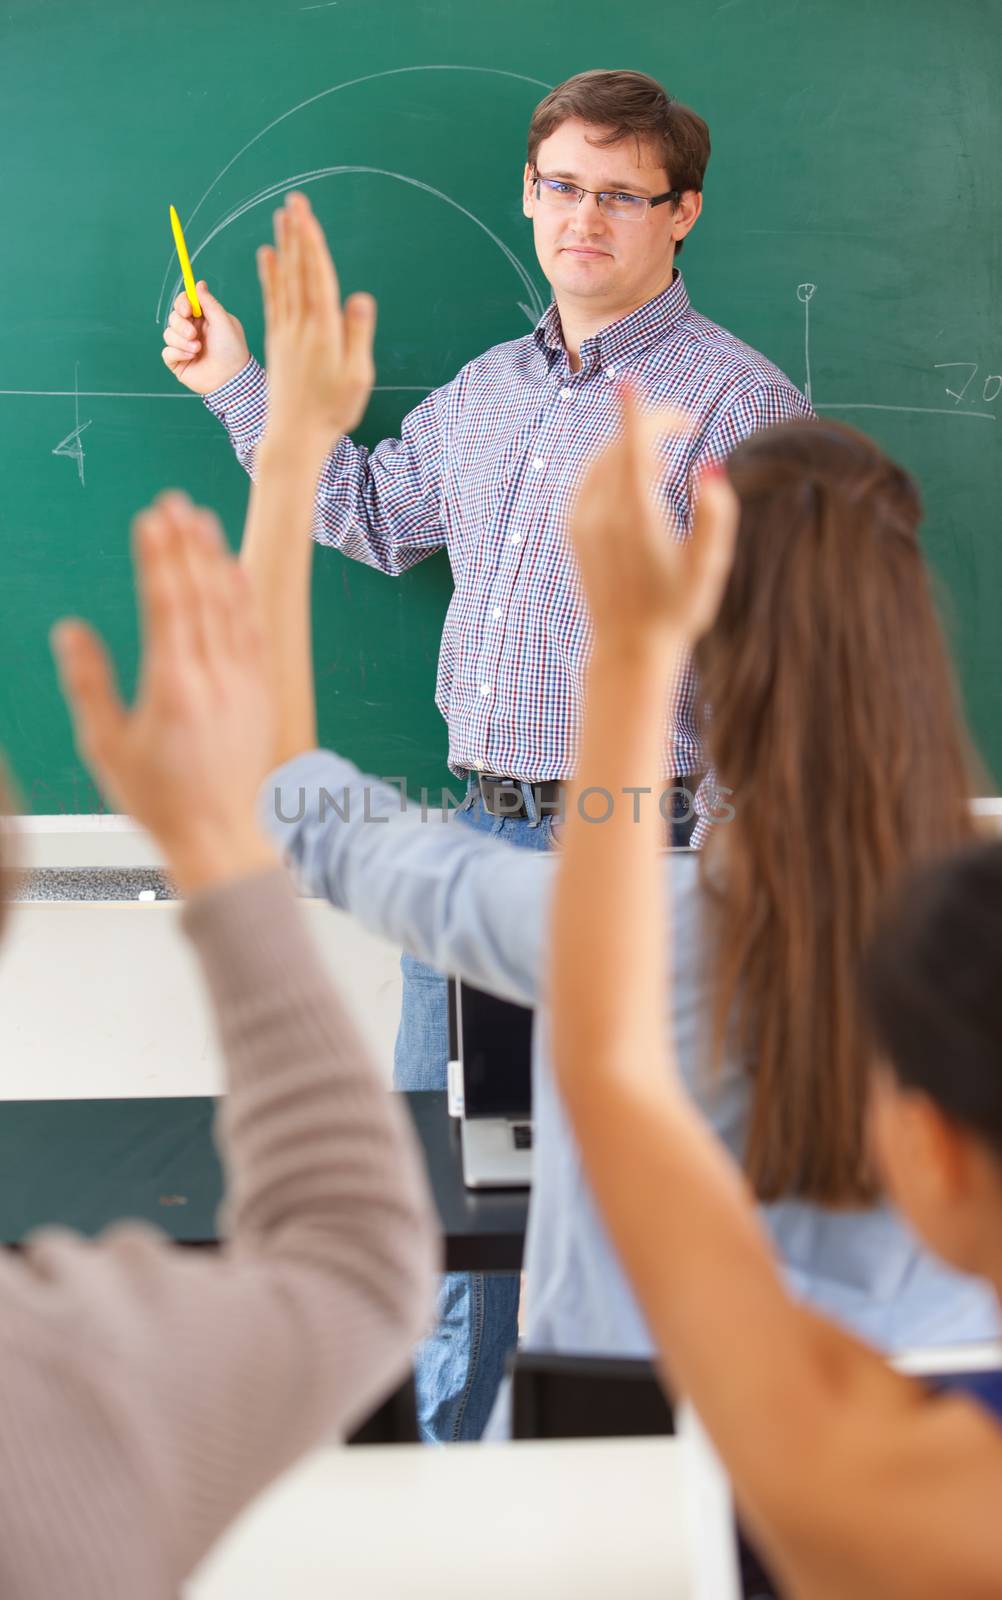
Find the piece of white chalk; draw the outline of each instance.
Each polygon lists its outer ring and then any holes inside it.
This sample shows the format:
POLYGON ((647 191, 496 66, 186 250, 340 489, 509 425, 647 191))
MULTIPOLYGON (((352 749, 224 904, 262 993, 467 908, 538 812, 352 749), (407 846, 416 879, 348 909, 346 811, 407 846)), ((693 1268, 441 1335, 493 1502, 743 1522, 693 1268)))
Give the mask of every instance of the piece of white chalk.
POLYGON ((144 889, 139 892, 138 899, 145 902, 156 901, 156 891, 152 889, 144 889))

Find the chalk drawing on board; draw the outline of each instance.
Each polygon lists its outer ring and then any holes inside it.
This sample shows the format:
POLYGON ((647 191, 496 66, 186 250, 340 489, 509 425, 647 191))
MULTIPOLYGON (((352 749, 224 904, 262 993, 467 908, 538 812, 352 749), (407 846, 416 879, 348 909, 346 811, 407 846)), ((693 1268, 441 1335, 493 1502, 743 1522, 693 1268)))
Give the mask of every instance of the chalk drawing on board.
POLYGON ((80 486, 85 487, 84 459, 85 455, 80 435, 91 425, 91 419, 81 425, 80 420, 78 379, 80 363, 76 363, 74 371, 75 379, 74 389, 75 417, 75 428, 50 452, 55 456, 65 456, 76 461, 80 486))
MULTIPOLYGON (((186 239, 189 228, 209 196, 229 171, 253 145, 286 120, 319 101, 346 89, 394 76, 418 73, 452 72, 489 75, 520 81, 547 92, 553 85, 522 74, 503 69, 455 64, 422 64, 383 70, 343 81, 317 93, 289 108, 258 131, 226 164, 212 180, 183 222, 186 239)), ((175 259, 172 252, 168 256, 154 319, 158 324, 162 321, 164 297, 175 259)), ((169 299, 173 300, 180 289, 180 278, 169 299)))
MULTIPOLYGON (((968 376, 961 389, 956 391, 946 386, 945 391, 959 406, 979 369, 979 363, 966 361, 961 362, 940 362, 935 364, 934 370, 942 370, 960 368, 968 368, 968 376)), ((981 397, 984 403, 994 403, 1002 389, 1002 375, 989 373, 983 384, 981 397), (989 393, 990 387, 995 384, 993 391, 989 393)))
POLYGON ((810 302, 816 291, 816 284, 805 282, 797 286, 797 296, 804 306, 804 358, 805 374, 804 393, 809 402, 812 398, 812 380, 810 358, 810 302))
MULTIPOLYGON (((543 298, 527 270, 511 249, 477 216, 446 193, 412 176, 387 169, 358 165, 334 165, 292 175, 250 196, 228 212, 190 252, 192 266, 219 234, 252 209, 294 189, 299 189, 328 178, 353 174, 389 178, 420 190, 442 201, 462 214, 487 236, 506 258, 517 275, 529 302, 517 301, 519 308, 533 326, 545 309, 543 298)), ((170 296, 171 302, 180 291, 183 279, 178 275, 170 296)))
MULTIPOLYGON (((162 391, 150 392, 128 391, 89 391, 34 389, 0 389, 0 397, 68 397, 76 395, 80 398, 147 399, 154 400, 202 400, 201 396, 191 392, 178 392, 162 391)), ((410 392, 426 394, 431 392, 432 385, 375 385, 372 392, 410 392)), ((65 453, 58 448, 52 453, 65 453)))
MULTIPOLYGON (((810 303, 817 291, 817 284, 803 283, 797 286, 797 297, 804 307, 804 325, 805 395, 817 412, 828 411, 838 412, 864 410, 903 413, 960 416, 996 421, 996 413, 977 410, 867 402, 821 402, 813 397, 810 340, 810 303)), ((987 381, 983 393, 984 400, 994 399, 1002 389, 1002 377, 998 377, 998 387, 989 398, 987 381)), ((947 366, 972 366, 977 370, 976 363, 936 363, 936 368, 947 366)), ((958 406, 968 385, 957 396, 953 390, 947 389, 947 393, 955 397, 958 406)))
POLYGON ((934 365, 934 370, 941 370, 957 368, 969 368, 967 378, 959 392, 946 386, 945 391, 959 405, 963 399, 970 384, 977 371, 978 364, 974 362, 939 362, 934 365))

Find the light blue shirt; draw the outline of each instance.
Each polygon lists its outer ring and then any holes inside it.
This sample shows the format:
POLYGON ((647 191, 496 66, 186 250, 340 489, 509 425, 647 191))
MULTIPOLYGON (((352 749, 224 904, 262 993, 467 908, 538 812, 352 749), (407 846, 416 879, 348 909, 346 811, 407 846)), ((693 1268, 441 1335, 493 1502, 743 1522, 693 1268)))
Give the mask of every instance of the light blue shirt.
MULTIPOLYGON (((522 1004, 539 1007, 534 1042, 534 1174, 525 1257, 525 1345, 564 1352, 650 1356, 653 1342, 597 1213, 556 1089, 548 1057, 545 993, 550 908, 557 857, 510 847, 431 811, 403 807, 400 794, 331 752, 312 751, 292 761, 268 778, 261 795, 261 818, 306 891, 350 912, 369 930, 397 943, 431 966, 522 1004)), ((840 1212, 793 1199, 763 1206, 761 1211, 794 1292, 884 1351, 998 1337, 1000 1321, 996 1296, 986 1283, 959 1276, 929 1254, 890 1206, 840 1212)), ((672 1022, 681 1077, 718 1135, 740 1162, 749 1100, 749 1081, 738 1060, 729 1058, 711 1081, 702 1062, 711 968, 697 852, 666 851, 663 872, 672 919, 672 1022)))

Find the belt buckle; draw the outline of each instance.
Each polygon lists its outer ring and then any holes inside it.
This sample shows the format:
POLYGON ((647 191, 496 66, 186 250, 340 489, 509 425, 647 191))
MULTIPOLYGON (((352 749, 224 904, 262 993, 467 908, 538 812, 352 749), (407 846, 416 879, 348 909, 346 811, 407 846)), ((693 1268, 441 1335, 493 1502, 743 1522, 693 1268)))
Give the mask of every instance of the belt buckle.
POLYGON ((504 819, 520 814, 518 806, 512 809, 502 808, 494 809, 502 795, 510 793, 517 794, 521 805, 523 799, 519 782, 510 778, 503 778, 487 774, 491 787, 489 792, 485 790, 484 780, 485 775, 478 770, 477 776, 482 808, 490 815, 504 819))

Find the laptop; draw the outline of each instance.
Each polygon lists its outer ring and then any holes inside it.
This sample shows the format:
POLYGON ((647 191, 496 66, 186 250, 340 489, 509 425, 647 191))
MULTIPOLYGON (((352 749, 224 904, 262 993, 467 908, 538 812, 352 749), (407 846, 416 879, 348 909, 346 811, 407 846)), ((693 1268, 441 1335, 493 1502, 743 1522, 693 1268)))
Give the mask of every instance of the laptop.
MULTIPOLYGON (((771 1577, 737 1525, 727 1475, 693 1407, 684 1401, 676 1410, 676 1430, 687 1450, 685 1518, 693 1600, 785 1600, 784 1593, 771 1577)), ((964 1391, 995 1414, 1002 1426, 1002 1344, 991 1339, 953 1347, 928 1348, 902 1352, 891 1361, 898 1370, 916 1378, 935 1391, 964 1391)))
POLYGON ((451 988, 450 1029, 454 1042, 450 1052, 458 1065, 461 1082, 460 1129, 464 1184, 471 1189, 526 1187, 532 1183, 531 1062, 533 1011, 457 980, 451 988))

